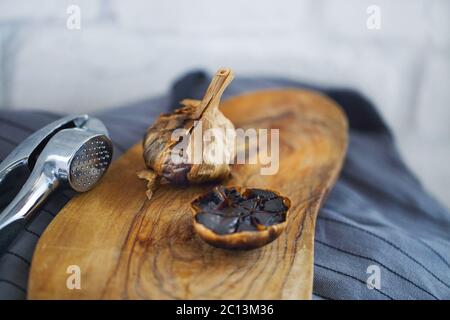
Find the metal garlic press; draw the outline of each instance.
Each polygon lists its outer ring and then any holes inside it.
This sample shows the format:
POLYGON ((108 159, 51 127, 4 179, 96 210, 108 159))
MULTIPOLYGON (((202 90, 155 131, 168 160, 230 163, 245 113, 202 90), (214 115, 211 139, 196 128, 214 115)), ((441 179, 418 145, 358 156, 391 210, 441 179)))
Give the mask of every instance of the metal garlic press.
POLYGON ((113 147, 106 128, 100 120, 86 115, 66 116, 48 125, 31 135, 12 151, 0 165, 0 194, 1 202, 5 202, 4 198, 12 198, 0 214, 0 235, 3 239, 4 233, 11 231, 9 227, 28 219, 33 213, 56 188, 65 186, 73 189, 78 192, 84 192, 93 188, 105 173, 112 160, 113 147), (18 182, 24 175, 24 173, 28 173, 26 180, 22 185, 18 182), (17 194, 10 196, 13 190, 18 190, 17 194))

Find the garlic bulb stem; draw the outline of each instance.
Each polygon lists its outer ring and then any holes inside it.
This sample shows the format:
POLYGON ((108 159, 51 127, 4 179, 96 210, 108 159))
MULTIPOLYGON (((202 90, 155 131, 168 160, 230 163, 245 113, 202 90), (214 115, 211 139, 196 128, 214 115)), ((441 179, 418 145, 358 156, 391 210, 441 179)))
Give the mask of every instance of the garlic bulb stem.
POLYGON ((196 118, 200 118, 205 112, 213 112, 218 109, 220 100, 223 93, 226 88, 234 78, 233 73, 231 69, 223 68, 217 71, 210 84, 199 106, 196 111, 196 118))

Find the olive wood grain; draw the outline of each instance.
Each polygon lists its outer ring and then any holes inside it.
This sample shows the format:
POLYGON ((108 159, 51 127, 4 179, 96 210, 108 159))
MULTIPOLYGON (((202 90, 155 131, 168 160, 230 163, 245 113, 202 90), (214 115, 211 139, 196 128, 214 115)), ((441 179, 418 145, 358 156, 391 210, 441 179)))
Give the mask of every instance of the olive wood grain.
POLYGON ((280 165, 277 175, 260 176, 260 165, 233 165, 231 178, 223 184, 273 189, 290 198, 292 205, 287 228, 275 241, 259 249, 248 251, 232 251, 215 248, 204 243, 193 230, 190 200, 209 189, 214 185, 191 186, 187 188, 162 185, 149 201, 145 194, 146 182, 136 177, 136 172, 144 167, 141 143, 137 144, 113 164, 99 185, 92 191, 77 196, 69 202, 51 223, 39 241, 32 262, 28 294, 30 299, 310 299, 312 294, 314 231, 319 208, 336 179, 342 165, 347 145, 347 121, 341 109, 331 100, 315 92, 295 89, 285 89, 250 93, 229 99, 221 105, 221 109, 237 128, 271 128, 280 130, 280 165), (67 289, 66 282, 69 276, 66 269, 71 265, 78 265, 81 271, 81 289, 67 289))

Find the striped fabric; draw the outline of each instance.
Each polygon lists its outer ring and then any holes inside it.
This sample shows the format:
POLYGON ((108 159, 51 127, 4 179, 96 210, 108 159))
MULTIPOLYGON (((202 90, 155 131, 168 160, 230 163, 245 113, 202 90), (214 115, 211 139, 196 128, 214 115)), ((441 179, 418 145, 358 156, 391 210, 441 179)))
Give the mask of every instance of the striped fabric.
MULTIPOLYGON (((420 183, 403 163, 396 149, 393 137, 373 106, 357 93, 348 90, 332 89, 322 89, 323 92, 340 103, 346 112, 350 123, 350 141, 348 153, 342 174, 319 215, 316 232, 315 253, 314 298, 319 299, 450 299, 450 213, 423 189, 420 183), (380 288, 368 289, 367 280, 374 267, 380 272, 380 288)), ((208 83, 208 78, 203 72, 192 72, 175 83, 169 97, 155 99, 98 114, 110 130, 115 147, 116 156, 124 151, 141 138, 146 128, 158 114, 185 97, 200 98, 208 83)), ((5 252, 0 253, 0 299, 25 299, 29 268, 33 250, 40 235, 48 224, 73 194, 67 191, 58 191, 37 214, 35 219, 24 228, 5 252)), ((35 130, 60 117, 60 115, 34 111, 27 112, 1 111, 0 116, 0 159, 4 158, 18 143, 35 130)), ((226 97, 258 89, 282 87, 306 87, 296 82, 280 79, 236 79, 226 93, 226 97)))

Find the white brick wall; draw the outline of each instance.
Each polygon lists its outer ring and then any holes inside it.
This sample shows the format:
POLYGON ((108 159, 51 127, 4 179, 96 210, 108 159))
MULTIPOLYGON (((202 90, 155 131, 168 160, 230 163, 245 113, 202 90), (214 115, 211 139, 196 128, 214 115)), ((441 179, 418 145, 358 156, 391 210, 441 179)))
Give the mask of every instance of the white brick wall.
POLYGON ((100 14, 101 2, 100 0, 44 0, 39 3, 34 3, 27 0, 0 0, 0 20, 2 23, 9 22, 9 23, 20 22, 27 24, 48 23, 57 23, 61 22, 65 23, 67 17, 66 10, 69 5, 77 5, 81 7, 83 11, 83 19, 92 20, 98 18, 100 14))
POLYGON ((447 49, 447 54, 450 47, 450 21, 449 17, 450 7, 450 1, 446 0, 436 0, 432 2, 431 9, 428 13, 427 17, 429 22, 428 30, 432 36, 432 45, 440 49, 447 49))
MULTIPOLYGON (((24 108, 37 105, 52 110, 69 110, 88 111, 104 107, 109 107, 146 97, 155 93, 152 83, 155 79, 152 71, 160 56, 156 56, 149 41, 128 31, 103 25, 89 26, 89 32, 68 32, 62 28, 52 26, 44 29, 34 30, 24 30, 22 47, 15 57, 15 75, 12 81, 12 98, 15 108, 24 108)), ((159 86, 160 93, 165 88, 159 86)))
POLYGON ((425 18, 433 1, 427 0, 375 0, 322 0, 323 21, 328 30, 339 37, 353 41, 357 38, 361 41, 376 41, 388 43, 394 43, 398 41, 399 46, 407 44, 423 45, 429 21, 425 18), (381 11, 381 29, 378 31, 369 31, 366 27, 367 14, 366 13, 367 8, 372 5, 377 5, 381 11))
POLYGON ((134 0, 128 1, 112 0, 119 26, 136 30, 158 32, 174 35, 194 35, 213 36, 218 35, 241 36, 272 33, 283 34, 287 32, 296 33, 302 20, 307 19, 309 13, 308 9, 312 2, 306 1, 286 0, 278 3, 271 0, 248 1, 234 0, 212 2, 208 0, 202 0, 153 2, 144 0, 134 0))
POLYGON ((227 65, 235 69, 237 75, 275 75, 323 84, 356 88, 373 100, 394 130, 407 161, 419 173, 424 183, 450 205, 450 188, 450 179, 443 184, 441 171, 450 172, 445 163, 450 159, 450 114, 448 85, 450 80, 450 0, 294 0, 276 1, 264 0, 211 2, 207 0, 175 1, 121 0, 44 0, 38 3, 27 0, 0 0, 0 108, 20 108, 38 107, 52 110, 89 111, 117 106, 164 92, 177 75, 194 67, 214 70, 219 66, 227 65), (66 27, 67 7, 71 4, 79 5, 82 13, 81 30, 68 31, 66 27), (381 10, 381 30, 368 30, 366 26, 367 15, 366 10, 369 5, 378 5, 381 10), (426 146, 428 151, 448 160, 429 159, 420 152, 426 146))
MULTIPOLYGON (((439 53, 434 53, 426 63, 422 81, 421 89, 418 98, 417 122, 419 134, 436 139, 441 139, 450 136, 450 56, 439 53)), ((447 140, 449 149, 450 149, 450 141, 447 140)))

